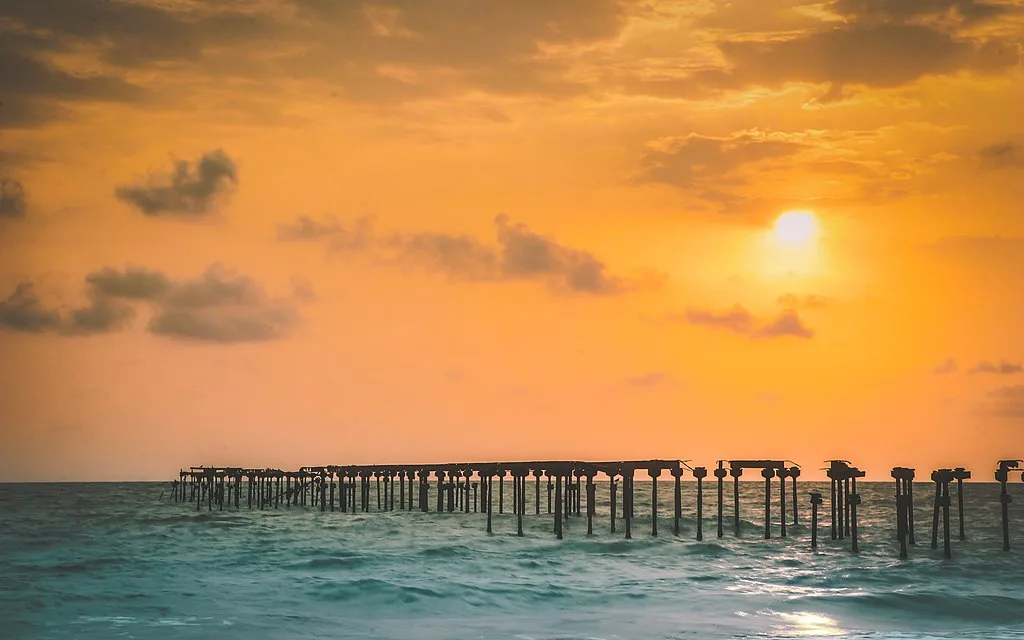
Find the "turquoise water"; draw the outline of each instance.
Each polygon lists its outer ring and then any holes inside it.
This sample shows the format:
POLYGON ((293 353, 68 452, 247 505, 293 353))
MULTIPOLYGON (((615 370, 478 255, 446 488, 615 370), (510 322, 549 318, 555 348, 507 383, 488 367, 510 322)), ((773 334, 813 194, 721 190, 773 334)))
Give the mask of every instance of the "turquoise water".
MULTIPOLYGON (((904 562, 897 558, 892 484, 861 483, 861 553, 851 555, 848 541, 829 541, 826 503, 819 552, 810 551, 806 490, 828 488, 826 483, 801 482, 801 523, 788 539, 763 540, 763 484, 743 482, 743 536, 734 539, 727 518, 725 538, 715 539, 715 491, 705 491, 705 542, 695 542, 694 484, 685 483, 683 531, 679 539, 672 535, 670 483, 660 484, 659 538, 650 537, 649 485, 639 483, 632 541, 610 533, 606 485, 600 484, 594 537, 586 537, 586 518, 569 518, 564 541, 554 540, 551 515, 526 516, 524 538, 516 537, 515 516, 494 514, 494 534, 486 535, 483 514, 401 512, 333 513, 310 507, 210 512, 171 502, 167 483, 0 485, 0 639, 117 638, 244 638, 250 640, 297 638, 467 638, 570 639, 792 637, 887 638, 1022 638, 1024 629, 1024 485, 1012 485, 1011 532, 1019 550, 1001 552, 997 484, 966 485, 967 541, 954 540, 952 561, 930 549, 930 486, 918 483, 917 544, 904 562)), ((527 494, 527 513, 534 511, 532 485, 527 494)), ((506 483, 506 508, 510 508, 512 487, 506 483)))

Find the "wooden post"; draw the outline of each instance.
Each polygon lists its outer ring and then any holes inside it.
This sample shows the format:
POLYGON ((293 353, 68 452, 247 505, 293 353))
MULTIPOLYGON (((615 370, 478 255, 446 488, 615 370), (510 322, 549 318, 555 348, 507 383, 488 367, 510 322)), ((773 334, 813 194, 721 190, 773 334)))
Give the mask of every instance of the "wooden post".
POLYGON ((786 497, 787 490, 786 481, 790 471, 787 468, 783 467, 776 472, 779 479, 780 495, 780 536, 783 538, 787 537, 787 520, 786 497))
POLYGON ((713 471, 717 479, 717 486, 718 490, 717 497, 717 537, 722 538, 724 534, 723 525, 724 479, 727 473, 722 465, 722 461, 719 461, 719 466, 713 471))
MULTIPOLYGON (((696 539, 699 541, 703 540, 703 488, 702 483, 707 474, 707 469, 704 467, 696 467, 694 470, 694 475, 697 480, 697 510, 696 514, 697 526, 697 534, 696 539)), ((721 512, 719 512, 719 533, 721 538, 721 512)))
POLYGON ((671 469, 671 473, 674 478, 674 511, 673 532, 676 537, 680 532, 680 524, 682 512, 681 487, 681 478, 683 474, 682 466, 671 469))
POLYGON ((542 470, 538 468, 539 469, 534 469, 533 473, 535 480, 535 514, 540 515, 541 496, 540 487, 540 481, 542 474, 542 470))
POLYGON ((594 476, 592 471, 588 471, 586 488, 587 494, 587 505, 586 509, 587 515, 587 535, 593 535, 593 521, 596 510, 595 499, 595 493, 594 476))
POLYGON ((563 539, 563 527, 562 482, 562 472, 558 471, 555 478, 555 530, 556 538, 560 540, 563 539))
MULTIPOLYGON (((492 473, 489 471, 486 477, 486 482, 487 486, 486 495, 487 525, 487 532, 488 534, 492 533, 492 493, 491 489, 492 477, 492 473)), ((483 480, 483 476, 481 476, 481 480, 483 480)))
POLYGON ((799 524, 798 517, 797 483, 797 481, 801 471, 799 467, 794 466, 789 469, 789 474, 792 480, 792 496, 793 518, 793 525, 795 526, 799 524))
POLYGON ((623 493, 623 502, 625 518, 625 539, 631 539, 631 522, 632 516, 633 486, 634 474, 635 470, 629 467, 628 472, 624 472, 623 493))
POLYGON ((652 484, 652 502, 651 506, 652 522, 651 521, 652 530, 651 535, 656 538, 658 534, 658 495, 657 486, 658 475, 660 475, 660 468, 649 468, 648 473, 651 478, 652 484))
POLYGON ((764 539, 770 539, 771 535, 771 480, 775 475, 774 469, 770 468, 763 468, 762 473, 765 483, 765 490, 764 513, 765 517, 764 528, 764 539))
POLYGON ((742 468, 734 466, 730 468, 730 474, 733 478, 733 491, 734 513, 734 535, 739 536, 741 532, 740 507, 739 490, 739 479, 742 474, 742 468))
POLYGON ((816 492, 810 494, 811 498, 812 518, 811 545, 812 549, 816 549, 818 545, 818 507, 822 502, 822 497, 820 493, 816 492))
POLYGON ((614 473, 609 478, 610 517, 610 533, 616 533, 617 488, 614 473))

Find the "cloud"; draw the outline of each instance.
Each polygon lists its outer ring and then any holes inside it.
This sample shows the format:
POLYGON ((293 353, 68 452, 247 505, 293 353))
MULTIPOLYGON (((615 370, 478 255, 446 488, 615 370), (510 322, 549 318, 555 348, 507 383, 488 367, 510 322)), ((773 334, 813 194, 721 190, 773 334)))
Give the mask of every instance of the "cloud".
POLYGON ((198 278, 176 282, 160 300, 158 313, 149 321, 148 330, 153 334, 171 338, 205 342, 228 343, 263 341, 284 337, 298 319, 293 305, 286 300, 272 298, 253 280, 215 262, 198 278))
POLYGON ((661 286, 662 278, 654 274, 631 278, 611 274, 606 264, 590 252, 562 244, 550 237, 537 233, 524 224, 511 221, 507 215, 499 215, 494 219, 497 243, 490 246, 470 235, 427 232, 394 235, 381 242, 380 247, 396 261, 442 272, 456 279, 471 281, 502 281, 533 280, 544 281, 552 292, 559 294, 615 295, 646 288, 661 286))
POLYGON ((161 272, 133 266, 129 266, 122 271, 108 267, 88 274, 85 279, 87 283, 95 293, 115 298, 150 300, 158 298, 168 292, 172 285, 171 281, 161 272))
MULTIPOLYGON (((895 88, 908 85, 924 77, 969 72, 979 76, 1009 71, 1020 63, 1022 45, 1016 40, 983 35, 968 28, 978 22, 1021 11, 1017 8, 954 0, 840 0, 824 6, 835 15, 820 11, 821 20, 807 22, 807 14, 794 15, 792 6, 746 7, 739 2, 714 4, 717 9, 697 20, 697 25, 720 25, 717 14, 761 13, 763 24, 740 26, 750 21, 738 16, 727 20, 732 29, 714 31, 718 56, 703 58, 712 62, 696 65, 664 65, 662 71, 645 66, 642 72, 622 74, 614 65, 605 74, 626 93, 705 100, 726 91, 743 91, 754 87, 778 89, 793 82, 822 85, 825 93, 816 100, 820 103, 841 101, 849 96, 851 87, 895 88)), ((664 51, 663 60, 678 59, 680 51, 664 51)))
POLYGON ((0 301, 0 326, 17 331, 38 333, 60 329, 62 322, 59 310, 46 308, 41 302, 34 289, 34 285, 30 282, 24 281, 19 283, 8 297, 0 301))
POLYGON ((1024 372, 1024 366, 1020 363, 1012 363, 1004 360, 998 363, 994 363, 987 361, 981 361, 969 370, 968 373, 975 374, 981 373, 1003 375, 1012 375, 1024 372))
POLYGON ((0 301, 0 326, 11 330, 30 333, 42 333, 49 332, 70 335, 87 335, 114 332, 124 327, 135 316, 131 309, 116 305, 101 297, 94 298, 89 306, 73 309, 65 316, 56 308, 46 307, 35 292, 32 282, 24 281, 17 285, 15 289, 7 298, 0 301))
POLYGON ((932 372, 937 375, 944 375, 957 372, 959 368, 954 359, 950 358, 933 368, 932 372))
POLYGON ((171 176, 151 179, 149 185, 119 186, 115 192, 116 197, 141 211, 146 216, 201 216, 207 213, 217 196, 227 191, 230 186, 237 183, 237 169, 233 160, 221 149, 205 153, 192 166, 186 161, 177 161, 171 176))
POLYGON ((153 314, 147 327, 149 332, 163 337, 204 342, 231 343, 271 340, 287 335, 298 319, 295 301, 306 301, 315 296, 310 288, 295 288, 293 299, 271 298, 257 282, 215 262, 198 278, 173 280, 159 271, 130 266, 121 271, 107 266, 85 276, 86 294, 91 302, 86 306, 73 308, 65 316, 59 309, 44 307, 30 282, 21 282, 10 296, 0 302, 0 326, 23 332, 50 332, 68 335, 89 335, 119 331, 128 325, 136 314, 130 303, 146 302, 152 307, 153 314))
MULTIPOLYGON (((5 0, 0 35, 0 68, 5 70, 5 104, 22 127, 75 116, 63 103, 96 100, 135 102, 154 96, 152 103, 164 107, 188 100, 206 84, 193 79, 224 80, 220 87, 258 85, 265 97, 236 100, 237 109, 263 115, 260 111, 283 112, 288 101, 275 99, 297 82, 327 86, 349 100, 388 106, 414 100, 466 95, 471 92, 507 95, 560 96, 578 95, 593 89, 593 82, 574 76, 575 58, 556 51, 613 40, 626 24, 628 3, 617 0, 526 0, 467 4, 456 0, 434 0, 430 2, 323 0, 148 2, 95 0, 5 0), (147 85, 155 71, 162 81, 150 91, 120 79, 119 75, 147 85), (68 62, 67 51, 88 51, 84 62, 68 62), (56 57, 67 69, 50 62, 56 57)), ((10 113, 3 118, 6 127, 14 122, 10 113)))
POLYGON ((785 310, 777 317, 758 329, 753 335, 757 338, 774 338, 790 336, 808 339, 812 338, 814 334, 813 330, 806 326, 795 311, 791 310, 785 310))
POLYGON ((278 224, 277 240, 284 242, 308 242, 324 240, 329 240, 331 249, 339 251, 367 249, 373 242, 373 229, 374 217, 366 216, 356 219, 351 228, 344 228, 334 216, 325 216, 321 221, 304 215, 298 217, 294 222, 278 224))
MULTIPOLYGON (((66 115, 65 103, 92 101, 109 102, 138 102, 147 94, 143 89, 113 76, 94 72, 90 73, 72 72, 40 61, 37 57, 41 48, 60 49, 59 44, 48 39, 10 31, 10 23, 0 24, 0 67, 3 71, 3 99, 0 105, 0 116, 6 129, 34 128, 66 115)), ((12 17, 8 10, 16 8, 4 2, 4 17, 12 17)), ((34 2, 39 7, 44 3, 34 2)))
POLYGON ((110 300, 102 297, 94 298, 90 305, 72 310, 65 322, 64 332, 68 333, 85 335, 109 333, 121 330, 134 318, 135 313, 132 308, 116 304, 110 300))
POLYGON ((828 5, 832 11, 845 17, 861 23, 904 23, 922 18, 951 18, 962 24, 972 24, 982 21, 999 17, 1014 12, 1016 8, 1003 4, 995 4, 970 0, 836 0, 828 5))
POLYGON ((788 293, 781 296, 777 299, 778 304, 785 307, 793 309, 822 309, 827 308, 833 305, 835 300, 827 296, 815 294, 800 295, 792 293, 788 293))
POLYGON ((739 304, 730 309, 720 312, 704 309, 688 309, 682 317, 674 316, 673 319, 681 319, 688 323, 712 327, 750 336, 755 339, 766 339, 788 337, 797 337, 810 340, 814 335, 814 331, 805 325, 795 310, 787 309, 777 316, 763 321, 739 304))
POLYGON ((706 184, 709 180, 721 178, 744 166, 765 160, 793 155, 806 148, 804 144, 761 132, 756 131, 739 133, 721 139, 693 134, 684 137, 666 138, 655 141, 641 159, 640 182, 659 183, 685 188, 706 184))
POLYGON ((1007 141, 982 148, 978 153, 983 168, 992 169, 1024 169, 1024 142, 1017 140, 1007 140, 1007 141))
POLYGON ((19 219, 24 217, 26 212, 26 204, 25 191, 21 182, 11 179, 0 179, 0 218, 19 219))
POLYGON ((982 412, 988 415, 1004 418, 1024 418, 1024 385, 1000 387, 987 393, 987 401, 982 406, 982 412))
POLYGON ((775 86, 790 82, 831 83, 833 92, 846 85, 864 85, 878 87, 895 87, 907 84, 927 75, 952 73, 960 69, 988 72, 1010 68, 1016 64, 1019 54, 1016 45, 992 40, 980 45, 922 25, 882 23, 867 25, 856 23, 849 26, 829 29, 785 40, 768 42, 746 41, 721 42, 720 49, 732 66, 731 71, 707 74, 708 81, 724 87, 739 87, 752 85, 775 86))
POLYGON ((475 281, 499 279, 498 252, 494 247, 484 244, 474 237, 467 235, 430 232, 418 232, 407 234, 397 234, 383 241, 383 246, 394 250, 398 260, 445 273, 456 279, 475 281))
POLYGON ((294 0, 301 16, 318 26, 306 55, 286 61, 280 68, 291 75, 320 77, 336 81, 347 99, 370 102, 393 103, 475 91, 494 94, 560 96, 576 95, 591 90, 588 82, 571 76, 572 57, 549 55, 550 49, 590 44, 615 38, 626 24, 627 4, 614 0, 522 0, 510 3, 496 2, 470 5, 456 0, 440 0, 435 2, 367 3, 334 2, 330 0, 294 0))
POLYGON ((700 309, 690 309, 685 312, 685 320, 691 324, 704 325, 739 333, 749 334, 753 331, 756 319, 753 314, 741 306, 738 305, 729 310, 722 312, 700 309))

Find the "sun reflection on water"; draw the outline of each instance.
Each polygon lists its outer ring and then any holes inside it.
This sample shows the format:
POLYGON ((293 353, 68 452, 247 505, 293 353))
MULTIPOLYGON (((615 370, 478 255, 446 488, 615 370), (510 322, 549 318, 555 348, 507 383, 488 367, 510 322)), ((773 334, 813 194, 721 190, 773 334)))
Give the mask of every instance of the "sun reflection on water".
POLYGON ((839 627, 835 620, 826 616, 810 612, 798 612, 788 613, 778 612, 777 614, 786 624, 785 632, 789 635, 800 637, 828 637, 845 635, 845 631, 839 627))

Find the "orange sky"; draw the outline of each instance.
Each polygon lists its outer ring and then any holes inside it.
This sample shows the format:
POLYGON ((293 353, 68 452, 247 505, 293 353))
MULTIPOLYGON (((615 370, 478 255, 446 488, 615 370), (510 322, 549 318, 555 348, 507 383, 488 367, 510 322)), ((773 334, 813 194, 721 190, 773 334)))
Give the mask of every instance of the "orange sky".
POLYGON ((181 465, 259 466, 509 459, 683 458, 711 466, 716 458, 781 457, 815 468, 826 458, 846 458, 882 480, 891 466, 969 466, 987 480, 996 458, 1024 456, 1024 159, 1024 1, 838 0, 804 4, 777 1, 451 0, 4 0, 0 25, 0 480, 169 479, 181 465), (812 210, 818 231, 806 241, 784 243, 772 225, 789 210, 812 210))

